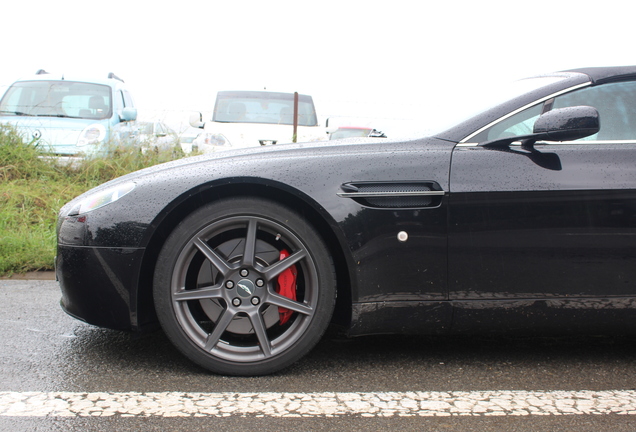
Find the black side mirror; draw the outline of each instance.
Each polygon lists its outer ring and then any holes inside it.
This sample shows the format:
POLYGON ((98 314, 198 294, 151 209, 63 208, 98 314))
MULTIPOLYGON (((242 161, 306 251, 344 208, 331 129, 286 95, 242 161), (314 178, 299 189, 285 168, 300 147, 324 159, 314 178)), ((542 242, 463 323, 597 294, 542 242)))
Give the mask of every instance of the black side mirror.
POLYGON ((552 110, 540 116, 534 124, 533 133, 545 137, 537 138, 537 140, 542 139, 556 141, 570 141, 586 137, 597 133, 600 129, 600 119, 598 111, 594 108, 589 106, 576 106, 552 110))
POLYGON ((515 142, 521 142, 524 148, 532 147, 536 141, 542 140, 557 141, 568 141, 583 138, 597 133, 600 129, 600 117, 598 112, 595 108, 588 106, 577 106, 552 110, 540 116, 536 121, 533 128, 533 134, 527 135, 503 138, 483 143, 481 146, 488 147, 506 147, 515 142))

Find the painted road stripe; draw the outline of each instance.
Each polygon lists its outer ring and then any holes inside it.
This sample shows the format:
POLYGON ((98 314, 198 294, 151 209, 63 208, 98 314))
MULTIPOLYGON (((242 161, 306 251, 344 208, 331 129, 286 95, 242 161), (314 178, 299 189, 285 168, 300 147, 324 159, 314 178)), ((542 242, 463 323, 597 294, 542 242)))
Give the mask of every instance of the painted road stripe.
POLYGON ((74 417, 116 416, 165 417, 192 416, 197 417, 257 416, 266 417, 331 417, 353 415, 368 417, 418 416, 505 416, 607 414, 636 415, 636 390, 618 391, 504 391, 441 392, 313 393, 193 393, 171 392, 144 393, 130 392, 115 393, 107 392, 84 393, 74 392, 0 392, 0 416, 49 416, 74 417))

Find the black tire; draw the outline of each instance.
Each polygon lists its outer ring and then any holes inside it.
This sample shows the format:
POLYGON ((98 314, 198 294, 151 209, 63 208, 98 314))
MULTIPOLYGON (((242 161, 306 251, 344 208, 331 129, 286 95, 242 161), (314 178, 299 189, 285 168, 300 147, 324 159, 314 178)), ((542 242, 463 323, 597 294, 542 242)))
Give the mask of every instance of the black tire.
POLYGON ((249 376, 268 374, 283 369, 308 353, 320 339, 330 322, 335 302, 335 277, 331 257, 317 232, 296 213, 288 208, 264 199, 240 197, 211 203, 197 210, 185 218, 169 236, 158 257, 153 284, 155 306, 160 323, 170 340, 183 354, 202 367, 219 374, 249 376), (295 300, 276 293, 276 285, 282 272, 289 276, 291 271, 296 271, 295 300), (292 255, 281 260, 283 250, 292 255), (280 308, 289 315, 285 323, 280 308))

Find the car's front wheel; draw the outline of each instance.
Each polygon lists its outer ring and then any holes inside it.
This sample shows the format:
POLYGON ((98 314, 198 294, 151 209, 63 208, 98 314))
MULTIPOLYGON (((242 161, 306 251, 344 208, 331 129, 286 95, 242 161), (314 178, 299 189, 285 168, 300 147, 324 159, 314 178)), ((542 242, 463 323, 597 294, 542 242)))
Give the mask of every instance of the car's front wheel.
POLYGON ((208 204, 186 217, 169 236, 159 255, 154 276, 154 298, 158 317, 165 332, 178 349, 196 363, 216 373, 232 375, 259 375, 271 373, 286 367, 306 354, 319 340, 329 323, 335 303, 335 276, 329 253, 317 232, 297 213, 274 202, 257 198, 234 198, 208 204))

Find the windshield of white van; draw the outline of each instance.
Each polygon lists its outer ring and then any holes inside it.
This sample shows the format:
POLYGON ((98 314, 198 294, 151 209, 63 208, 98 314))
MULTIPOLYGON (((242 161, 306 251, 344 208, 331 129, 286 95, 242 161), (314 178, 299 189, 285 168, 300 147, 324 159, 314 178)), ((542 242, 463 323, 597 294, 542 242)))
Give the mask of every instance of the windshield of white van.
POLYGON ((110 87, 105 85, 57 80, 59 81, 21 81, 14 84, 9 88, 0 102, 0 115, 28 116, 67 117, 93 119, 104 119, 112 117, 112 101, 110 87))
MULTIPOLYGON (((293 125, 294 101, 294 95, 290 93, 235 91, 222 91, 218 92, 212 121, 218 122, 241 123, 259 123, 289 125, 293 125)), ((298 126, 314 126, 318 125, 314 105, 311 96, 299 95, 298 112, 298 126)))

